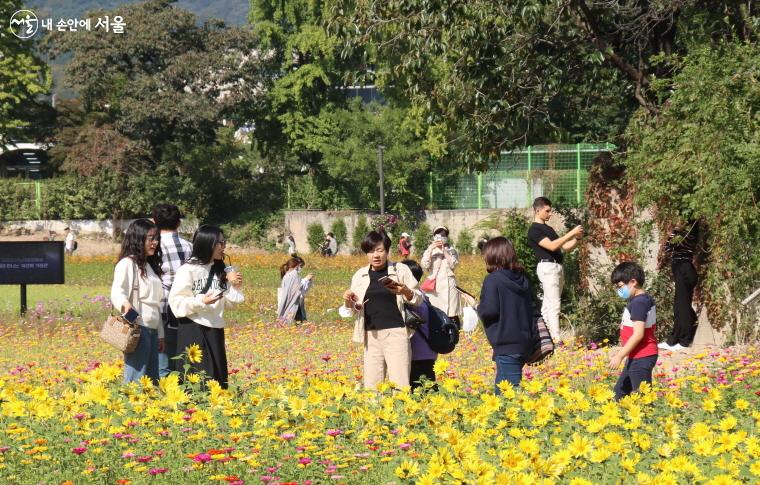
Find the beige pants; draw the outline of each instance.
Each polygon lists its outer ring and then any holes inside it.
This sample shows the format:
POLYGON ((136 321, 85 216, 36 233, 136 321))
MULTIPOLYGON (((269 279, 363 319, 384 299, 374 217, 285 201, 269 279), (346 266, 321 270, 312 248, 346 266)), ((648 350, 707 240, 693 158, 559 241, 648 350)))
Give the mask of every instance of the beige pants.
POLYGON ((411 345, 406 327, 381 330, 371 330, 367 332, 364 356, 364 385, 366 389, 374 389, 385 377, 386 373, 390 381, 400 388, 410 385, 409 381, 411 361, 411 345))
POLYGON ((537 264, 537 275, 541 283, 543 294, 543 298, 541 312, 552 338, 557 342, 560 337, 559 316, 560 312, 561 296, 564 284, 564 274, 562 264, 547 262, 542 262, 537 264))

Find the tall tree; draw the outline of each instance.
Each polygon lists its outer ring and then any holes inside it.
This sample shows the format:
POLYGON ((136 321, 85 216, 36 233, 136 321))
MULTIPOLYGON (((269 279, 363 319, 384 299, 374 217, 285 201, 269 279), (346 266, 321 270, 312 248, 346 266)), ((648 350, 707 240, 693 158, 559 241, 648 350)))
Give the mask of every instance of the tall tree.
POLYGON ((12 15, 23 8, 19 0, 0 0, 0 10, 3 22, 0 26, 0 145, 9 139, 28 137, 29 129, 39 111, 37 100, 38 96, 48 93, 51 86, 50 70, 35 54, 35 39, 20 39, 11 31, 9 22, 12 15))
POLYGON ((539 140, 575 137, 590 141, 619 136, 638 105, 655 114, 663 107, 662 91, 654 92, 651 85, 678 68, 677 56, 685 53, 694 42, 729 37, 744 39, 756 37, 757 19, 749 2, 734 0, 704 2, 697 0, 678 0, 667 2, 629 2, 622 0, 521 0, 510 2, 483 0, 432 2, 424 0, 337 0, 332 8, 332 32, 355 40, 347 48, 375 46, 380 60, 376 67, 382 83, 399 88, 445 137, 449 152, 460 152, 486 161, 496 159, 500 150, 539 140))

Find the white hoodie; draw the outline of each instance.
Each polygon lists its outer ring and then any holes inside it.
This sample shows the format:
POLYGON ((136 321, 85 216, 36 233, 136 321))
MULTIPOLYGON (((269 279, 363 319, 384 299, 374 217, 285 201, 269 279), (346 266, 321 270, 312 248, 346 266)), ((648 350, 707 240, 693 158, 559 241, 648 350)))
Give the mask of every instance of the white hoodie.
MULTIPOLYGON (((225 328, 223 316, 225 308, 231 308, 244 301, 244 295, 229 283, 224 297, 215 303, 208 305, 203 303, 204 294, 200 293, 206 285, 212 263, 204 265, 185 263, 177 270, 173 284, 168 297, 169 304, 175 316, 179 318, 186 317, 201 325, 213 328, 225 328)), ((207 293, 216 295, 220 290, 219 277, 215 276, 207 293)))

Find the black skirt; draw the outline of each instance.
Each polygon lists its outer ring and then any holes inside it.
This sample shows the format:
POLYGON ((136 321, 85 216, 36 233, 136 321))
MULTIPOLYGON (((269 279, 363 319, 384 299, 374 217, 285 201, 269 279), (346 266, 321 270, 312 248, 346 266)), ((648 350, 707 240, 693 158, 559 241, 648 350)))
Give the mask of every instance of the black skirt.
MULTIPOLYGON (((207 378, 213 379, 220 383, 222 388, 227 389, 228 385, 228 373, 224 332, 224 328, 213 328, 201 325, 187 318, 181 318, 179 324, 177 342, 177 354, 184 353, 189 346, 196 343, 202 351, 202 358, 200 363, 191 363, 192 368, 195 372, 204 371, 207 378)), ((178 368, 182 368, 182 364, 178 364, 178 368)))

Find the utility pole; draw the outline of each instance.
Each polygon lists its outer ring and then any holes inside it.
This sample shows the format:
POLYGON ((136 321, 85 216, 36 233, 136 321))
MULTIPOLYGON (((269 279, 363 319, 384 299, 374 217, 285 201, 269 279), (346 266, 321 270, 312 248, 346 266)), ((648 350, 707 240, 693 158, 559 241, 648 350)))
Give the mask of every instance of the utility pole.
POLYGON ((378 163, 379 177, 380 199, 380 214, 383 215, 385 214, 384 189, 384 181, 383 158, 383 152, 385 147, 382 145, 378 145, 378 163))

